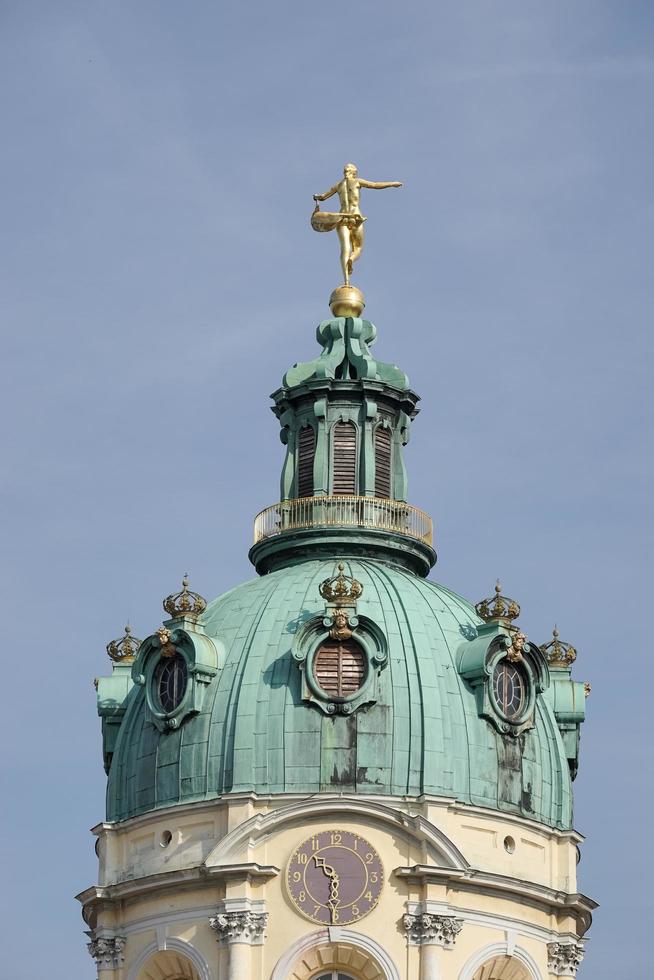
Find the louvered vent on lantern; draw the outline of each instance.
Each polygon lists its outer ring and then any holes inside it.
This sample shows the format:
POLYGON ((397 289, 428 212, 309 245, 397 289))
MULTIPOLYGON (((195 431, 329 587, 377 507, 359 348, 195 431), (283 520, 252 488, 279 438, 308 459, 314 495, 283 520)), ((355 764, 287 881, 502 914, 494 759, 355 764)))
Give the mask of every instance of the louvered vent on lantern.
POLYGON ((298 442, 298 497, 306 497, 313 496, 314 490, 314 474, 315 436, 314 427, 306 426, 300 430, 298 442))
POLYGON ((380 427, 376 428, 374 444, 375 450, 375 496, 381 498, 391 498, 391 462, 392 434, 390 428, 380 427))
POLYGON ((347 697, 360 689, 365 679, 365 657, 362 649, 356 641, 350 639, 345 641, 329 640, 322 645, 317 654, 314 661, 314 675, 317 682, 324 692, 333 697, 347 697))
POLYGON ((337 422, 333 428, 332 457, 333 483, 333 495, 353 495, 357 493, 356 484, 356 427, 350 422, 337 422))

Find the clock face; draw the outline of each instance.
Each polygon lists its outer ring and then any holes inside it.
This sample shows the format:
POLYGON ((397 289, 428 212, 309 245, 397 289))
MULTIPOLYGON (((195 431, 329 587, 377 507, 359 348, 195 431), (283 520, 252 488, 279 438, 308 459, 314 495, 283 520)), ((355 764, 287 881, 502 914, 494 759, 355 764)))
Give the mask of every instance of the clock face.
POLYGON ((293 853, 288 864, 286 878, 289 897, 300 913, 317 923, 346 925, 355 922, 369 913, 377 904, 383 887, 384 875, 381 859, 373 846, 358 834, 342 830, 331 830, 318 833, 304 841, 293 853))

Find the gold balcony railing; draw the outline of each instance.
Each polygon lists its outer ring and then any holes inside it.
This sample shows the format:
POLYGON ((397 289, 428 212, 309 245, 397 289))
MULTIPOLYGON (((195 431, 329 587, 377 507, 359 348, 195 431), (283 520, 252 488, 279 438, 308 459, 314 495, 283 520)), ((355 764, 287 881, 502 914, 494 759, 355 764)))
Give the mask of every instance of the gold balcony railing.
POLYGON ((390 499, 345 495, 298 498, 280 502, 261 511, 254 520, 254 543, 290 531, 308 528, 333 527, 367 528, 398 533, 418 540, 431 547, 433 538, 432 518, 421 510, 404 502, 390 499))

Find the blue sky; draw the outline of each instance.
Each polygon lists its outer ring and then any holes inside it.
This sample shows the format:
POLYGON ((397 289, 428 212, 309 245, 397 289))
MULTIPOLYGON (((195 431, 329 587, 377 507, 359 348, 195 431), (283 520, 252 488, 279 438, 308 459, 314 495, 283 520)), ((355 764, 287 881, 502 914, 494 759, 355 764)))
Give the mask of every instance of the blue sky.
POLYGON ((575 675, 592 683, 576 795, 576 824, 585 835, 579 888, 600 901, 581 978, 651 977, 651 650, 642 635, 651 602, 651 437, 654 9, 649 2, 589 2, 358 2, 338 8, 310 3, 37 2, 0 2, 0 103, 3 122, 0 316, 3 356, 2 579, 5 608, 1 861, 13 887, 2 889, 3 963, 13 979, 93 977, 74 894, 96 880, 91 827, 103 817, 104 777, 92 679, 109 668, 104 648, 129 619, 141 637, 161 623, 161 601, 189 570, 193 586, 210 598, 252 575, 247 556, 254 513, 277 499, 282 450, 268 398, 289 363, 314 356, 314 331, 340 278, 334 236, 316 236, 308 225, 313 193, 329 188, 350 158, 370 180, 404 180, 404 189, 366 197, 367 245, 355 275, 379 331, 378 356, 403 366, 424 401, 407 452, 411 501, 434 515, 439 553, 434 577, 474 601, 490 592, 497 576, 523 607, 522 626, 539 643, 549 638, 553 623, 580 650, 575 675))

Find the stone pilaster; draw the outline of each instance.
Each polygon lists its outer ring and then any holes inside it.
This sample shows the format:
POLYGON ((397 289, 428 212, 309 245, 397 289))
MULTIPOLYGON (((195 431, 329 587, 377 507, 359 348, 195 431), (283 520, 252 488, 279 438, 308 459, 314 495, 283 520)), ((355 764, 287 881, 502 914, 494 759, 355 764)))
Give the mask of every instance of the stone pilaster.
POLYGON ((262 903, 237 902, 233 900, 227 900, 220 903, 216 912, 209 920, 210 927, 216 932, 218 941, 225 945, 240 943, 251 945, 261 945, 264 941, 268 915, 262 903))
POLYGON ((572 942, 553 942, 548 944, 547 948, 548 952, 548 970, 555 976, 576 976, 578 968, 583 960, 584 952, 583 944, 572 942))
POLYGON ((114 935, 95 935, 87 945, 88 951, 95 961, 98 972, 102 970, 114 970, 123 966, 126 941, 124 936, 112 934, 114 935))
POLYGON ((463 926, 463 920, 452 916, 432 913, 419 908, 414 912, 408 912, 403 916, 402 923, 409 945, 436 945, 448 948, 454 946, 458 935, 463 926))

